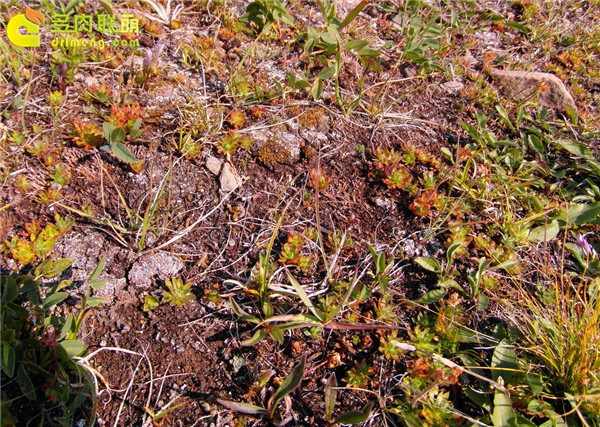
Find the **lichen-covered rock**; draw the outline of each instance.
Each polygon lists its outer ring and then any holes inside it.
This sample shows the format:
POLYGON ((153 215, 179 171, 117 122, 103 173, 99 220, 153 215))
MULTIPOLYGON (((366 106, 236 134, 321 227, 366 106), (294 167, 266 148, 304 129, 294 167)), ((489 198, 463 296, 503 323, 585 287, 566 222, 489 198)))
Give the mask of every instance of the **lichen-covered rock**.
POLYGON ((507 96, 515 100, 520 100, 527 99, 537 92, 537 100, 539 105, 564 111, 568 108, 576 109, 573 99, 560 79, 552 74, 539 72, 515 71, 510 71, 491 69, 490 74, 501 91, 507 96))
POLYGON ((261 146, 258 151, 258 160, 262 163, 270 166, 275 164, 279 164, 287 162, 291 157, 289 150, 282 144, 276 140, 270 139, 261 146))
MULTIPOLYGON (((106 284, 98 290, 94 291, 94 295, 102 298, 105 303, 110 304, 117 298, 122 302, 128 300, 124 289, 126 288, 125 271, 122 264, 126 265, 133 254, 126 250, 113 247, 107 247, 106 239, 103 234, 93 231, 88 231, 84 233, 76 231, 71 231, 53 247, 54 256, 67 258, 73 261, 69 270, 69 279, 75 282, 85 283, 98 264, 102 256, 106 255, 106 265, 98 279, 106 280, 106 284)), ((70 289, 73 293, 84 293, 84 284, 78 290, 70 289)))
POLYGON ((135 286, 146 288, 151 286, 154 280, 158 279, 163 280, 170 278, 178 274, 184 267, 183 262, 175 256, 164 252, 158 252, 141 256, 132 267, 128 275, 129 282, 135 286))

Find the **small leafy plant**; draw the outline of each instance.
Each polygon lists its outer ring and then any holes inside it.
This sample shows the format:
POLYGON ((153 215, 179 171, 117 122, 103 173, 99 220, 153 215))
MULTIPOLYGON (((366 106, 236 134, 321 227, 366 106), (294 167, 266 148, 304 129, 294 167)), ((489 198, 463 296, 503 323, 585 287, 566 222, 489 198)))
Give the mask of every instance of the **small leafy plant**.
POLYGON ((22 233, 22 237, 15 236, 9 241, 5 241, 6 246, 10 252, 14 260, 23 265, 27 265, 32 263, 38 259, 43 259, 49 252, 58 239, 69 230, 74 221, 56 214, 55 217, 55 224, 49 223, 43 227, 39 221, 33 221, 25 225, 25 231, 22 233))
POLYGON ((321 167, 312 168, 309 173, 308 185, 311 187, 320 191, 324 191, 333 181, 332 177, 327 175, 321 167))
POLYGON ((252 147, 252 141, 250 137, 244 136, 233 129, 220 139, 217 146, 217 150, 219 154, 225 154, 229 158, 239 148, 248 149, 252 147))
POLYGON ((79 120, 74 121, 74 128, 71 133, 71 138, 76 145, 87 150, 99 147, 104 141, 104 135, 99 127, 95 123, 79 120))
POLYGON ((275 419, 275 415, 279 402, 283 399, 288 398, 288 395, 300 385, 305 369, 306 357, 304 354, 297 365, 296 365, 274 393, 269 399, 265 407, 253 405, 248 403, 238 402, 217 398, 216 401, 223 406, 229 409, 245 414, 264 417, 270 421, 275 421, 282 424, 288 423, 292 419, 278 420, 275 419))
POLYGON ((336 3, 328 0, 324 0, 320 2, 324 25, 320 31, 312 27, 308 27, 307 32, 298 36, 297 41, 303 45, 304 55, 311 66, 316 61, 322 68, 316 77, 310 82, 311 78, 310 71, 299 77, 292 73, 287 74, 287 83, 294 89, 298 90, 309 88, 312 96, 315 100, 320 98, 323 92, 325 80, 334 79, 336 97, 338 104, 346 115, 350 114, 357 106, 362 96, 362 87, 364 78, 368 70, 378 72, 382 69, 376 59, 381 55, 379 51, 369 48, 369 42, 361 39, 354 40, 342 35, 342 31, 350 24, 368 3, 368 1, 360 1, 344 20, 337 18, 336 3), (345 95, 340 91, 339 76, 344 63, 343 56, 347 52, 355 55, 364 69, 359 81, 359 95, 353 100, 346 99, 345 95))
POLYGON ((165 284, 169 290, 164 292, 163 293, 163 301, 171 305, 180 307, 195 300, 195 296, 191 292, 192 282, 188 282, 184 284, 183 280, 177 277, 173 277, 173 278, 165 280, 165 284))
POLYGON ((347 383, 349 387, 360 388, 364 388, 368 386, 372 380, 375 369, 364 360, 360 362, 356 362, 354 367, 347 372, 347 376, 343 380, 347 383))
MULTIPOLYGON (((1 365, 3 377, 16 380, 6 384, 3 388, 2 417, 23 425, 37 418, 38 425, 74 425, 76 419, 87 418, 82 411, 82 405, 91 398, 93 405, 92 414, 94 414, 96 401, 94 380, 88 371, 73 359, 85 352, 85 345, 76 336, 91 307, 99 306, 101 299, 90 295, 92 289, 100 289, 106 281, 97 279, 103 269, 105 258, 103 258, 88 279, 81 305, 76 315, 71 314, 64 318, 54 314, 54 309, 69 297, 69 293, 62 290, 72 285, 70 280, 57 280, 61 273, 71 266, 72 259, 47 260, 23 274, 0 275, 0 284, 2 288, 1 309, 2 347, 1 365), (31 407, 32 411, 22 410, 17 414, 10 414, 10 406, 19 401, 21 407, 31 407), (4 397, 10 398, 10 402, 4 403, 4 397)), ((90 427, 94 424, 94 415, 89 420, 90 427)))
POLYGON ((362 410, 349 411, 342 414, 335 418, 333 418, 333 414, 337 400, 337 382, 335 373, 332 373, 325 384, 324 395, 326 420, 330 426, 343 425, 353 425, 362 423, 368 420, 371 415, 373 406, 373 402, 369 402, 362 410))
POLYGON ((302 249, 304 244, 304 239, 301 235, 291 233, 288 237, 287 241, 283 246, 280 253, 279 262, 288 265, 296 265, 302 272, 306 272, 312 268, 313 260, 311 255, 303 255, 302 249))
POLYGON ((250 25, 259 32, 266 33, 274 26, 278 27, 280 21, 293 27, 295 24, 294 18, 289 14, 281 0, 256 0, 251 2, 250 2, 246 8, 246 14, 241 17, 240 21, 250 25))
POLYGON ((79 120, 74 121, 74 128, 71 132, 71 138, 78 146, 88 150, 94 148, 98 148, 104 151, 110 151, 119 159, 127 163, 134 163, 138 161, 124 144, 127 133, 133 139, 141 134, 141 130, 142 118, 132 121, 128 112, 121 110, 115 110, 115 114, 107 117, 110 120, 119 125, 119 126, 109 122, 104 122, 102 131, 95 123, 79 120))
MULTIPOLYGON (((101 146, 100 149, 104 151, 110 151, 119 159, 127 163, 135 163, 138 161, 124 143, 126 135, 126 130, 122 127, 118 127, 106 121, 103 125, 104 135, 106 139, 106 145, 101 146)), ((129 131, 129 134, 133 137, 138 136, 141 132, 140 128, 142 121, 141 119, 137 119, 129 131)))

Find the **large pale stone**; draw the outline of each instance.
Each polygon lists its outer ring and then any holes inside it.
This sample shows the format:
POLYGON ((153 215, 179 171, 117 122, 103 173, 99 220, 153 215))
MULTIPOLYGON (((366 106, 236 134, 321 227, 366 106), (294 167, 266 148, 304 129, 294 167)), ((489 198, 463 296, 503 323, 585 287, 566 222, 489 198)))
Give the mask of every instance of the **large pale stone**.
POLYGON ((220 188, 223 193, 229 193, 240 185, 242 180, 237 172, 229 162, 225 162, 222 168, 220 176, 220 188))
POLYGON ((507 96, 517 100, 521 100, 529 98, 537 91, 537 101, 540 106, 562 110, 566 110, 566 107, 576 108, 574 101, 561 80, 552 74, 539 72, 515 71, 510 71, 491 69, 490 74, 502 92, 507 96), (539 86, 544 83, 546 87, 539 86))
POLYGON ((217 175, 220 173, 223 163, 223 161, 217 158, 212 156, 207 156, 205 164, 208 170, 215 175, 217 175))

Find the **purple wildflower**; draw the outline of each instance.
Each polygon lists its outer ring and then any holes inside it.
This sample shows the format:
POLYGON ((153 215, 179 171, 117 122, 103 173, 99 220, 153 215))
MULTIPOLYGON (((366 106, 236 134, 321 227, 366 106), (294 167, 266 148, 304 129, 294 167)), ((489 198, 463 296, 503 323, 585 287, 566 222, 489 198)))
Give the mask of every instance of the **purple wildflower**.
POLYGON ((151 49, 145 48, 145 55, 143 61, 143 66, 144 70, 149 70, 152 64, 153 60, 153 53, 151 49))
POLYGON ((165 45, 164 43, 160 43, 153 48, 154 49, 145 48, 145 53, 143 61, 143 68, 146 73, 149 73, 156 65, 161 54, 164 49, 165 45))
POLYGON ((579 234, 576 238, 576 244, 583 250, 586 255, 587 256, 596 257, 597 253, 595 249, 591 243, 586 239, 585 235, 579 234))

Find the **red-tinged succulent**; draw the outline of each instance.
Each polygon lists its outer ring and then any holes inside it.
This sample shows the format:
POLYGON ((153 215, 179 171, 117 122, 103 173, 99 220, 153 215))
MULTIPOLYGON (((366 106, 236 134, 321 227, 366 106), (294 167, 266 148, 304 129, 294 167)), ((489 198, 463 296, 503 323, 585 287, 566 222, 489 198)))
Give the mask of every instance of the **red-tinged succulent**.
POLYGON ((386 167, 383 172, 383 177, 382 182, 387 185, 391 189, 405 189, 411 184, 412 178, 409 172, 404 166, 400 165, 396 165, 390 169, 386 167))
POLYGON ((76 145, 85 149, 90 149, 98 147, 104 142, 104 135, 101 129, 94 123, 80 120, 77 120, 73 122, 74 128, 71 132, 71 138, 76 145))
POLYGON ((138 103, 134 103, 136 102, 122 106, 118 106, 116 105, 111 108, 111 114, 104 118, 114 126, 123 128, 127 133, 133 128, 136 121, 144 117, 144 112, 138 103))
POLYGON ((321 167, 310 169, 309 175, 308 186, 312 187, 321 191, 325 190, 333 181, 331 177, 327 175, 321 167))

